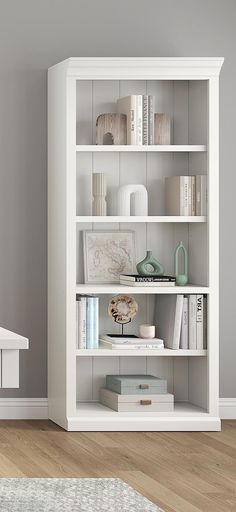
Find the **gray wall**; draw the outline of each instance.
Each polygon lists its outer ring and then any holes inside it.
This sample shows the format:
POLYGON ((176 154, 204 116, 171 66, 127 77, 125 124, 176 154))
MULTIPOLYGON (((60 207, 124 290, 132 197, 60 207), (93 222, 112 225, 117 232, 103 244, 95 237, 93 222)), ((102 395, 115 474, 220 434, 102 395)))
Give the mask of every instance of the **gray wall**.
POLYGON ((221 168, 220 191, 221 290, 220 329, 221 358, 220 373, 220 391, 222 397, 236 397, 235 363, 236 359, 235 289, 236 283, 235 260, 235 222, 232 214, 236 183, 235 148, 236 34, 235 30, 236 12, 236 1, 230 0, 117 0, 0 0, 0 230, 0 325, 25 335, 31 339, 31 350, 21 355, 20 376, 20 390, 2 391, 0 396, 45 397, 47 393, 46 322, 46 149, 47 128, 46 123, 46 71, 48 67, 70 56, 224 56, 225 60, 221 76, 220 99, 220 158, 221 168))

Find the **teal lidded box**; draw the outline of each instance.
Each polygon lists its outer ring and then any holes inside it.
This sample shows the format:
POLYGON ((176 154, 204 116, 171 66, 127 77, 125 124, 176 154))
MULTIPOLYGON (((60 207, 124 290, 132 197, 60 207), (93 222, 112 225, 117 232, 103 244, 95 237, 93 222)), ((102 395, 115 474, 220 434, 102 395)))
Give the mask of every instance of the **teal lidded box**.
POLYGON ((167 393, 167 380, 163 379, 150 375, 106 375, 106 388, 117 393, 126 395, 131 394, 143 395, 144 394, 162 394, 167 393))

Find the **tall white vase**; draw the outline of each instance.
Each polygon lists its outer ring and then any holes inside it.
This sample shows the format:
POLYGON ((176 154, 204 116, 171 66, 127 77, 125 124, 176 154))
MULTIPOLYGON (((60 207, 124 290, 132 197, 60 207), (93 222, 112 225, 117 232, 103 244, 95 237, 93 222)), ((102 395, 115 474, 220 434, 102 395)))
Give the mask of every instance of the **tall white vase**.
POLYGON ((131 184, 129 185, 124 185, 119 188, 118 195, 118 215, 123 216, 128 216, 132 215, 139 216, 148 216, 148 195, 147 190, 145 186, 140 184, 131 184), (131 198, 132 194, 134 197, 133 210, 131 213, 131 198))
POLYGON ((107 186, 106 188, 106 177, 104 173, 93 173, 92 178, 92 189, 93 199, 92 212, 93 216, 106 216, 107 212, 106 195, 107 186))

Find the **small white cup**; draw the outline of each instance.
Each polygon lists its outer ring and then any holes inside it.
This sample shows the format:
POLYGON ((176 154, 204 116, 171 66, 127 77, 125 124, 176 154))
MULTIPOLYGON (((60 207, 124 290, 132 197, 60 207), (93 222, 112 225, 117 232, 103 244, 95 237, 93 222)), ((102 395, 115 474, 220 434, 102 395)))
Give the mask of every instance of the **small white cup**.
POLYGON ((139 326, 139 336, 142 338, 147 339, 151 339, 155 337, 155 327, 154 325, 144 324, 139 326))

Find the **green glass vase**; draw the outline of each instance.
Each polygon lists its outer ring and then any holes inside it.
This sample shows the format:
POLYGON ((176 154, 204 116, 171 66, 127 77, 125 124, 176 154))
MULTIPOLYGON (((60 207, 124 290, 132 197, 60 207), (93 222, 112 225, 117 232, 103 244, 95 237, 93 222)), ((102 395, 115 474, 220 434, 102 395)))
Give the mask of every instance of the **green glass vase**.
POLYGON ((139 275, 148 276, 154 276, 163 275, 164 273, 164 268, 161 264, 161 263, 156 260, 152 255, 152 251, 147 251, 146 257, 142 261, 137 264, 136 268, 139 275), (151 266, 154 269, 152 270, 147 269, 147 265, 151 266))
POLYGON ((174 259, 174 274, 176 278, 176 285, 181 286, 183 286, 187 284, 188 280, 188 253, 183 243, 183 241, 180 241, 177 246, 175 250, 174 259), (183 255, 183 273, 179 274, 179 259, 181 252, 183 255))

